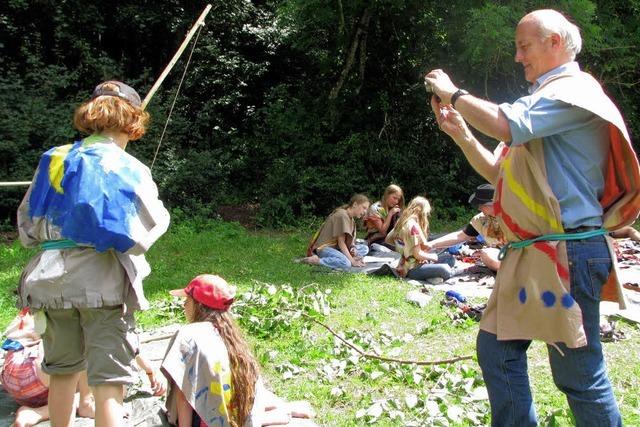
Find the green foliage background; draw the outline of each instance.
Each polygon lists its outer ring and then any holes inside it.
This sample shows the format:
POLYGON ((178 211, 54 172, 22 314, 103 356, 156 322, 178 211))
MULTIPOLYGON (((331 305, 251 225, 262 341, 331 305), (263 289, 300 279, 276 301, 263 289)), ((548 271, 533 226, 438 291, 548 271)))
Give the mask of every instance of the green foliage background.
MULTIPOLYGON (((409 197, 425 193, 441 213, 454 212, 480 180, 453 144, 437 128, 427 108, 427 97, 420 83, 424 70, 444 68, 458 85, 496 102, 512 101, 527 90, 519 65, 513 62, 513 32, 518 19, 528 11, 549 6, 567 13, 582 29, 584 47, 578 61, 602 82, 623 111, 633 136, 638 131, 640 1, 561 0, 556 2, 462 0, 445 4, 428 0, 253 0, 216 1, 201 33, 153 172, 167 205, 189 212, 214 212, 219 204, 259 203, 259 224, 272 227, 293 224, 306 217, 325 214, 358 191, 376 198, 391 181, 402 185, 409 197)), ((30 179, 42 151, 78 136, 70 124, 73 110, 101 79, 123 79, 145 95, 206 3, 186 0, 113 0, 95 1, 8 0, 0 3, 0 181, 30 179)), ((129 150, 149 165, 186 61, 186 53, 149 106, 154 121, 145 139, 130 145, 129 150)), ((0 198, 0 219, 11 218, 25 189, 3 189, 0 198)))

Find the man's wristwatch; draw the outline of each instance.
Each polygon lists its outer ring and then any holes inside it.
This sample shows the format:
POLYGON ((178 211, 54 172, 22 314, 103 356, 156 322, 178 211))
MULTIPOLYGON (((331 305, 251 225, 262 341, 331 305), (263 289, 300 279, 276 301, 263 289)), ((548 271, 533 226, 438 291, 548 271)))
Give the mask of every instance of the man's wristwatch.
POLYGON ((470 95, 471 94, 467 91, 463 89, 458 89, 451 97, 451 102, 450 100, 451 105, 455 108, 455 103, 459 97, 466 95, 470 95))

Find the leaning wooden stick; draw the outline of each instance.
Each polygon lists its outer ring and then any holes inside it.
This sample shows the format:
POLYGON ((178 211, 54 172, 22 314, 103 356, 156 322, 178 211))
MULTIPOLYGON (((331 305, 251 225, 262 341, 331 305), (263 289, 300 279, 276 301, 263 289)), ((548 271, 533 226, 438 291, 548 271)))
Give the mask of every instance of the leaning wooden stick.
POLYGON ((366 358, 374 359, 383 361, 392 362, 403 364, 426 365, 448 364, 458 362, 458 361, 472 359, 473 356, 469 355, 465 356, 458 356, 453 358, 429 361, 406 360, 387 357, 380 356, 368 353, 366 353, 340 336, 328 326, 308 315, 301 312, 302 316, 318 324, 328 330, 333 335, 349 347, 356 351, 357 353, 366 358))
POLYGON ((204 20, 208 14, 212 7, 212 5, 208 4, 203 11, 198 19, 188 33, 185 39, 174 55, 172 59, 156 81, 142 102, 142 109, 145 109, 153 96, 169 73, 195 34, 198 28, 198 26, 203 25, 204 20))

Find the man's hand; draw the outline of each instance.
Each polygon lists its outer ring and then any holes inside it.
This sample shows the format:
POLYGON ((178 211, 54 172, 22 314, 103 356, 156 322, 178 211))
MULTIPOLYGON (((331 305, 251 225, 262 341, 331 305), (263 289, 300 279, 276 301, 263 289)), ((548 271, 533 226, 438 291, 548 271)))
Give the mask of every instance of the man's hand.
POLYGON ((458 89, 452 82, 448 75, 440 69, 436 69, 425 75, 425 85, 428 85, 433 93, 438 96, 443 104, 447 105, 451 103, 451 97, 458 89))
POLYGON ((434 95, 431 100, 431 106, 440 129, 446 133, 459 145, 474 137, 461 114, 450 105, 444 105, 436 100, 434 95))

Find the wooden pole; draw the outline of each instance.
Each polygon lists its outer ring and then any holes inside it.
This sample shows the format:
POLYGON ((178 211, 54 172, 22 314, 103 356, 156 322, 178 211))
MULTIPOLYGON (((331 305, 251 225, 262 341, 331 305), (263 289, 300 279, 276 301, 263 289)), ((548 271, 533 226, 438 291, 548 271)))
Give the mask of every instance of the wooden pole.
MULTIPOLYGON (((185 39, 175 54, 170 62, 164 70, 144 99, 142 105, 142 109, 145 109, 147 105, 175 64, 197 31, 199 25, 205 25, 202 23, 212 8, 212 4, 208 4, 188 33, 185 39)), ((19 181, 15 182, 0 182, 0 187, 27 186, 31 184, 31 181, 19 181)))
POLYGON ((31 181, 19 181, 15 182, 0 182, 0 187, 4 187, 21 186, 27 186, 31 184, 31 181))
POLYGON ((205 8, 196 22, 188 33, 185 39, 166 68, 165 68, 148 93, 142 103, 142 108, 144 110, 157 90, 169 73, 196 32, 199 25, 204 25, 203 22, 213 5, 208 4, 205 8))

